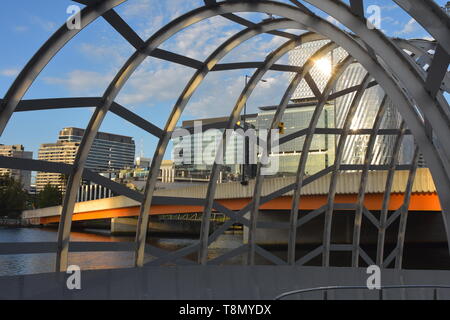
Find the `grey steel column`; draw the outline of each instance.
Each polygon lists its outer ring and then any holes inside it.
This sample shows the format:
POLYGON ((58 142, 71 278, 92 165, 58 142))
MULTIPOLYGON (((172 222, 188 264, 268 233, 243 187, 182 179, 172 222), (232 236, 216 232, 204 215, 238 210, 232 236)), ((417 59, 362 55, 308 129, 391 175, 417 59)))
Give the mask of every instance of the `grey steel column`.
POLYGON ((382 208, 380 213, 379 226, 378 240, 377 245, 377 250, 376 263, 378 266, 382 266, 384 261, 384 248, 385 236, 387 225, 386 226, 392 187, 393 182, 397 164, 403 139, 405 134, 406 129, 406 125, 404 121, 401 122, 399 135, 397 135, 391 160, 386 180, 384 198, 383 196, 382 208))
MULTIPOLYGON (((442 105, 425 89, 425 82, 415 68, 410 59, 405 59, 404 53, 376 29, 368 29, 366 23, 352 14, 350 7, 341 1, 337 0, 305 0, 331 15, 358 35, 361 39, 375 50, 377 55, 380 56, 400 80, 407 90, 410 95, 412 96, 427 119, 433 123, 433 129, 439 141, 445 142, 446 137, 450 136, 449 120, 442 105)), ((448 152, 450 147, 445 148, 448 152)), ((450 152, 445 153, 450 155, 450 152)), ((409 124, 408 127, 412 128, 409 124)))
POLYGON ((362 218, 366 188, 368 181, 368 176, 369 170, 373 157, 373 151, 375 144, 378 132, 382 123, 383 117, 386 111, 388 98, 384 96, 375 119, 373 127, 373 131, 370 137, 368 144, 364 162, 364 167, 361 175, 357 201, 357 206, 355 211, 355 215, 353 233, 352 267, 358 267, 359 262, 360 248, 360 238, 361 230, 362 218))
MULTIPOLYGON (((276 61, 278 61, 285 53, 301 44, 302 38, 289 41, 283 46, 271 53, 265 60, 262 67, 255 72, 243 90, 230 116, 225 129, 229 129, 234 128, 241 111, 258 82, 262 79, 264 75, 276 61)), ((226 134, 226 130, 225 130, 220 143, 218 147, 218 151, 216 155, 216 159, 211 170, 211 174, 206 197, 206 202, 203 213, 201 230, 200 235, 199 263, 206 264, 207 262, 208 241, 210 220, 214 199, 215 192, 217 185, 217 180, 221 166, 218 162, 220 156, 224 145, 226 134)))
POLYGON ((409 208, 412 191, 418 165, 418 160, 420 153, 419 149, 420 148, 416 147, 412 161, 412 167, 409 174, 408 181, 406 187, 404 197, 404 201, 401 210, 399 229, 398 235, 397 246, 397 254, 395 262, 395 268, 400 269, 402 268, 403 257, 405 237, 407 221, 408 216, 409 212, 409 208))
MULTIPOLYGON (((148 180, 144 192, 145 196, 144 201, 141 206, 137 230, 136 241, 138 245, 135 258, 135 266, 142 266, 145 252, 145 242, 148 225, 148 216, 156 183, 156 179, 160 166, 163 157, 170 139, 172 132, 190 98, 206 76, 221 59, 238 45, 256 35, 279 28, 297 28, 300 26, 298 22, 291 21, 284 19, 277 19, 259 24, 249 29, 243 30, 231 38, 223 44, 211 54, 205 62, 204 67, 193 76, 176 103, 167 123, 164 134, 159 143, 153 159, 148 180)), ((305 37, 313 37, 313 35, 309 34, 305 37)))
POLYGON ((357 91, 349 109, 343 127, 343 132, 340 137, 335 156, 334 170, 331 177, 330 186, 327 202, 327 208, 325 214, 325 218, 323 244, 323 253, 322 264, 325 268, 329 266, 329 259, 331 243, 332 220, 334 208, 334 202, 336 191, 338 177, 345 145, 351 126, 353 118, 369 83, 371 79, 371 77, 368 73, 363 80, 358 91, 357 91))
MULTIPOLYGON (((135 52, 124 65, 120 70, 109 86, 104 95, 101 105, 97 107, 88 125, 79 147, 72 171, 69 177, 66 192, 64 199, 58 233, 58 243, 56 263, 56 271, 63 271, 67 268, 68 250, 72 218, 76 195, 76 190, 78 189, 86 160, 91 147, 102 122, 118 94, 128 79, 145 59, 149 55, 161 44, 166 40, 179 31, 199 21, 215 15, 217 8, 200 8, 184 15, 174 20, 159 30, 145 42, 143 48, 135 52)), ((169 121, 165 133, 160 140, 159 145, 156 151, 157 157, 153 161, 158 167, 158 171, 163 156, 160 152, 167 144, 169 139, 170 133, 174 128, 176 123, 169 121)), ((149 177, 148 181, 156 182, 157 174, 149 177)), ((138 234, 141 238, 142 242, 142 234, 138 234)), ((143 240, 145 242, 145 234, 143 240)))
POLYGON ((303 146, 296 176, 294 191, 292 198, 292 203, 290 215, 290 223, 288 243, 288 263, 294 265, 296 261, 295 253, 296 251, 296 243, 298 223, 298 213, 300 205, 301 190, 305 176, 305 170, 311 144, 314 137, 314 133, 325 104, 327 102, 328 98, 336 83, 345 71, 354 60, 351 56, 347 56, 335 69, 333 75, 329 80, 311 118, 310 122, 303 146))
MULTIPOLYGON (((275 129, 282 118, 289 102, 296 89, 304 77, 312 68, 318 60, 337 47, 334 43, 331 42, 325 45, 309 58, 291 82, 284 95, 277 109, 268 132, 267 140, 267 149, 264 149, 261 158, 269 157, 271 150, 271 137, 272 135, 271 130, 275 129)), ((258 165, 253 197, 253 204, 250 216, 249 245, 248 262, 250 265, 254 265, 255 255, 257 222, 259 210, 262 187, 264 181, 264 177, 261 173, 261 161, 258 165)))

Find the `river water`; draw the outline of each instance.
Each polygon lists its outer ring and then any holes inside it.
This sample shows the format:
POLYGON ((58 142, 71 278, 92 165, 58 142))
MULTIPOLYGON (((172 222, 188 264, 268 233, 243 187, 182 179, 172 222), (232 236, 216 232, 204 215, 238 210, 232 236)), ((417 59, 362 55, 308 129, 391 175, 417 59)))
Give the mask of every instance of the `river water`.
MULTIPOLYGON (((6 276, 52 272, 55 265, 55 254, 4 255, 0 255, 0 276, 6 276)), ((405 245, 404 268, 411 269, 450 269, 450 257, 446 245, 420 246, 411 246, 405 245)), ((69 264, 81 266, 82 270, 112 268, 125 268, 133 266, 133 252, 94 252, 90 253, 69 253, 69 264)), ((0 227, 0 242, 56 242, 56 229, 44 228, 8 228, 0 227)), ((208 247, 208 258, 212 259, 242 245, 242 232, 228 232, 220 237, 208 247)), ((148 236, 148 243, 158 248, 169 251, 177 250, 195 243, 199 239, 174 237, 156 237, 148 236)), ((127 242, 134 241, 134 237, 126 236, 112 236, 95 232, 71 232, 71 241, 106 242, 127 242)), ((348 266, 351 258, 351 252, 332 252, 331 257, 331 266, 348 266)), ((286 247, 277 247, 265 248, 281 259, 286 259, 286 247)), ((228 260, 226 264, 243 264, 246 260, 245 254, 228 260)), ((301 257, 315 248, 298 246, 297 257, 301 257)), ((272 263, 257 255, 255 264, 270 264, 272 263)), ((366 248, 365 250, 371 257, 375 257, 375 248, 366 248)), ((311 261, 308 265, 320 265, 320 256, 311 261)), ((195 261, 197 255, 193 253, 185 258, 195 261)), ((153 257, 146 255, 146 262, 151 261, 153 257)), ((393 248, 387 247, 387 253, 393 248)))
MULTIPOLYGON (((52 272, 54 270, 56 254, 50 253, 48 254, 4 255, 0 255, 0 276, 4 276, 52 272)), ((132 267, 134 254, 133 252, 91 252, 87 253, 70 253, 69 258, 69 264, 79 266, 84 270, 93 269, 116 268, 121 268, 132 267)), ((57 230, 50 228, 6 228, 0 227, 0 242, 56 242, 57 236, 57 230)), ((209 247, 209 258, 211 259, 220 255, 231 249, 238 247, 242 244, 242 233, 228 233, 223 235, 209 247)), ((159 237, 153 237, 149 236, 146 242, 158 248, 170 251, 177 250, 195 243, 198 239, 189 238, 159 237)), ((112 236, 95 232, 71 232, 71 241, 104 242, 129 242, 134 241, 134 237, 130 236, 112 236)), ((230 263, 237 264, 243 263, 240 257, 230 263)), ((193 260, 197 257, 195 253, 186 257, 193 260)), ((148 255, 145 262, 150 261, 152 257, 148 255)))

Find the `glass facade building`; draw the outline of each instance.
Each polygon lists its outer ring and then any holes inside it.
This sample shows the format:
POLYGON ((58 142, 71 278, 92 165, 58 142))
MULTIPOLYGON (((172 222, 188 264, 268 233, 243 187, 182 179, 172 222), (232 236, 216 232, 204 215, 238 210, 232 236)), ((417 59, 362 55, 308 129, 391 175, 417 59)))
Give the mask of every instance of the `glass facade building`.
MULTIPOLYGON (((125 136, 108 133, 99 132, 96 136, 86 162, 86 168, 96 172, 105 172, 134 166, 135 150, 135 143, 132 137, 125 136)), ((77 128, 65 128, 59 132, 59 142, 76 142, 80 143, 84 134, 85 130, 77 128)))
MULTIPOLYGON (((308 162, 306 168, 306 174, 313 174, 327 167, 334 162, 335 146, 335 140, 333 136, 322 134, 316 134, 313 139, 310 150, 308 162)), ((286 175, 293 174, 297 171, 304 142, 306 136, 303 136, 289 141, 283 144, 279 145, 277 153, 272 153, 271 157, 277 157, 279 167, 278 172, 279 175, 286 175)), ((291 107, 287 108, 282 118, 285 130, 284 135, 288 135, 308 127, 314 112, 315 106, 307 106, 291 107)), ((326 104, 318 122, 318 128, 333 128, 335 120, 334 113, 334 105, 326 104)), ((270 128, 276 109, 268 107, 262 109, 257 118, 257 129, 266 129, 270 128)))
MULTIPOLYGON (((229 118, 215 118, 187 121, 183 122, 182 129, 189 130, 191 134, 181 137, 176 137, 172 139, 173 145, 172 156, 177 174, 186 177, 199 178, 203 178, 208 176, 214 162, 219 144, 223 136, 225 125, 229 118), (194 127, 196 122, 199 127, 195 132, 194 127), (212 124, 214 128, 208 128, 212 124)), ((244 137, 233 134, 227 139, 227 143, 223 157, 223 173, 227 176, 222 178, 233 180, 238 177, 241 171, 241 165, 244 161, 244 137)), ((256 119, 256 114, 247 115, 245 122, 247 125, 255 129, 256 119)))
MULTIPOLYGON (((282 119, 286 135, 308 128, 317 102, 317 98, 306 81, 302 80, 296 89, 282 119)), ((187 170, 193 172, 201 172, 208 175, 213 163, 217 148, 215 141, 219 141, 223 133, 223 129, 205 132, 202 137, 194 134, 187 138, 191 145, 190 158, 192 162, 188 164, 177 165, 177 170, 187 170), (203 159, 203 163, 199 163, 199 159, 203 159)), ((335 158, 335 151, 339 143, 340 134, 315 134, 313 140, 308 157, 305 173, 311 175, 334 164, 335 158)), ((350 126, 350 130, 367 129, 372 129, 385 94, 381 87, 373 81, 365 91, 354 115, 350 126)), ((318 121, 317 128, 326 128, 342 129, 346 120, 352 102, 356 94, 355 89, 349 93, 331 99, 326 103, 318 121)), ((278 160, 278 166, 277 176, 293 175, 297 171, 305 136, 287 142, 279 146, 279 151, 270 155, 278 160)), ((333 50, 322 58, 317 60, 309 73, 322 93, 325 88, 335 68, 348 54, 342 47, 333 50)), ((363 164, 365 159, 370 135, 350 134, 347 138, 344 146, 342 164, 363 164)), ((385 134, 377 136, 375 143, 372 164, 377 165, 388 164, 392 157, 397 136, 385 134)), ((361 64, 354 62, 344 71, 331 92, 337 92, 360 85, 367 73, 361 64)), ((327 39, 303 44, 289 53, 289 65, 302 66, 312 55, 329 42, 327 39)), ((244 144, 239 140, 235 143, 230 143, 225 151, 225 172, 240 175, 241 165, 233 165, 233 159, 241 159, 244 152, 244 144)), ((246 122, 251 124, 256 131, 270 128, 277 106, 261 107, 258 114, 250 116, 246 122)), ((382 120, 380 129, 398 129, 401 124, 401 117, 389 98, 386 98, 386 110, 382 120)), ((414 142, 412 136, 405 136, 400 150, 399 163, 410 163, 414 150, 414 142)), ((223 122, 228 118, 201 119, 202 125, 223 122)), ((173 140, 175 149, 180 146, 182 139, 178 138, 173 140)), ((182 127, 193 127, 194 120, 185 122, 182 127)), ((290 82, 294 78, 294 74, 290 75, 290 82)))
MULTIPOLYGON (((121 169, 134 166, 135 146, 133 138, 114 134, 99 132, 94 141, 86 162, 85 168, 95 172, 107 172, 121 169)), ((60 131, 58 141, 54 143, 41 144, 38 156, 39 160, 65 163, 70 164, 74 163, 78 149, 85 131, 84 129, 74 128, 65 128, 60 131)), ((38 172, 36 179, 36 187, 37 191, 42 190, 46 184, 57 186, 63 191, 65 187, 65 178, 60 174, 54 173, 38 172)))
MULTIPOLYGON (((380 106, 385 96, 383 89, 379 85, 374 85, 365 91, 354 116, 350 128, 354 130, 372 128, 380 106)), ((322 92, 330 78, 333 70, 340 61, 347 57, 348 53, 341 48, 337 48, 323 58, 316 62, 310 73, 318 87, 322 92)), ((362 164, 365 157, 369 135, 351 135, 347 138, 344 150, 342 164, 362 164)), ((337 82, 332 92, 336 92, 359 85, 363 80, 367 72, 360 64, 355 62, 348 67, 337 82)), ((377 137, 374 149, 372 164, 386 164, 390 161, 396 139, 396 135, 382 135, 377 137)), ((318 50, 329 41, 316 41, 301 45, 289 53, 289 61, 291 65, 301 66, 318 50)), ((334 106, 335 114, 335 128, 343 128, 350 106, 356 93, 352 92, 327 102, 334 106)), ((401 122, 401 117, 389 98, 386 100, 387 108, 381 124, 381 129, 399 129, 401 122)), ((304 79, 293 94, 293 103, 316 98, 304 79)), ((414 149, 414 143, 412 137, 404 137, 399 162, 404 163, 411 161, 414 149)), ((335 136, 337 146, 340 136, 335 136)))

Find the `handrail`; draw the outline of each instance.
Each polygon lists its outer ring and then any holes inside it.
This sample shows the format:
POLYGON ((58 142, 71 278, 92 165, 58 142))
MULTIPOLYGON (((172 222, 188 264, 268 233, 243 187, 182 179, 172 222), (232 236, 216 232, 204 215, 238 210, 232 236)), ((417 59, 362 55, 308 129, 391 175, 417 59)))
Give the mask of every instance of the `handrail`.
MULTIPOLYGON (((311 292, 325 291, 330 290, 340 290, 359 289, 372 290, 365 286, 328 286, 326 287, 320 287, 301 289, 291 291, 283 293, 274 298, 274 300, 280 300, 284 298, 289 296, 311 292)), ((450 285, 389 285, 385 286, 380 286, 379 290, 382 298, 382 293, 384 289, 402 289, 419 288, 442 289, 450 289, 450 285)))

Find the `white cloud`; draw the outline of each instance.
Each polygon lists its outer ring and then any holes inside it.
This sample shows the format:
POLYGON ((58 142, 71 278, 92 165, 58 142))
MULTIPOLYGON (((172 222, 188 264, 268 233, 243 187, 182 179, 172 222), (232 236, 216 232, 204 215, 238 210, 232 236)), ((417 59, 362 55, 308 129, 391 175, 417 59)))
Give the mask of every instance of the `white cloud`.
POLYGON ((161 47, 196 59, 203 60, 219 46, 234 34, 238 32, 239 28, 227 29, 231 26, 235 26, 231 22, 219 16, 199 22, 181 31, 174 36, 172 40, 161 47))
POLYGON ((117 99, 119 103, 133 107, 140 104, 145 103, 150 105, 154 105, 159 102, 170 101, 178 98, 178 97, 194 72, 192 69, 176 65, 169 65, 161 68, 153 69, 159 64, 153 59, 137 70, 128 82, 122 92, 117 99))
POLYGON ((419 28, 419 26, 416 20, 412 18, 402 27, 404 28, 399 31, 395 32, 396 35, 405 35, 410 34, 418 30, 419 28))
POLYGON ((93 71, 79 70, 75 70, 68 73, 63 77, 45 77, 43 80, 48 84, 58 85, 63 87, 70 91, 72 94, 83 95, 101 95, 114 76, 112 73, 108 74, 104 74, 97 72, 93 71))
POLYGON ((7 77, 14 77, 18 75, 20 71, 19 69, 15 68, 10 68, 6 69, 0 70, 0 75, 7 77))
MULTIPOLYGON (((209 75, 205 82, 196 94, 186 109, 186 114, 193 117, 201 118, 223 116, 228 116, 235 105, 239 96, 244 88, 244 76, 238 72, 234 71, 229 73, 225 76, 215 72, 209 75)), ((287 73, 268 72, 264 78, 265 82, 260 82, 255 89, 247 102, 247 113, 253 113, 257 112, 259 107, 264 106, 278 104, 282 96, 288 85, 289 77, 287 73)))
POLYGON ((110 63, 118 67, 125 63, 126 60, 132 51, 131 47, 127 44, 122 45, 116 43, 109 45, 102 45, 86 43, 82 43, 79 48, 82 53, 87 57, 91 59, 95 59, 97 62, 100 61, 110 63))
POLYGON ((56 23, 52 21, 46 20, 38 16, 33 16, 30 18, 30 22, 34 25, 39 27, 45 31, 50 32, 56 31, 57 25, 56 23))
POLYGON ((22 25, 18 25, 18 26, 13 27, 14 31, 19 32, 24 32, 29 30, 30 29, 26 26, 22 25))

